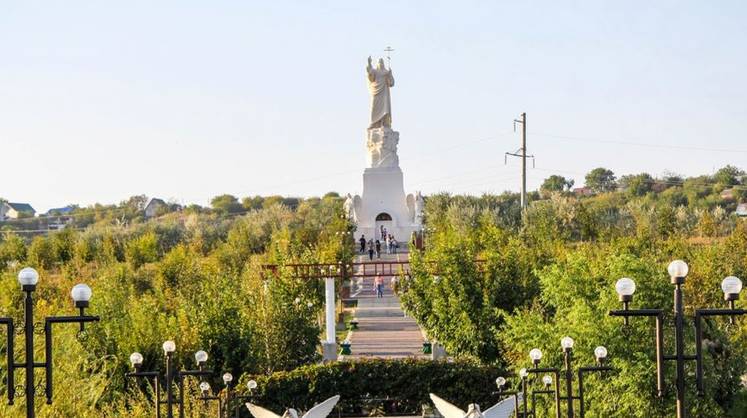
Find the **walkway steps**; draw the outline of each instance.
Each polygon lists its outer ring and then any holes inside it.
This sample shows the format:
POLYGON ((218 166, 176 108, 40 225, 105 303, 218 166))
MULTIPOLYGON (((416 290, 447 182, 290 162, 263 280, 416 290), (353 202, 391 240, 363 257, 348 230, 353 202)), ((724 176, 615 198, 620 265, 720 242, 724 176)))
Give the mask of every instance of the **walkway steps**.
MULTIPOLYGON (((391 288, 391 277, 383 277, 385 285, 384 298, 377 298, 373 286, 373 278, 363 278, 362 288, 355 297, 358 301, 355 316, 358 320, 358 329, 351 332, 350 337, 352 355, 344 356, 344 360, 353 360, 367 358, 384 358, 388 359, 405 358, 427 358, 422 352, 423 337, 419 327, 414 319, 406 317, 401 307, 399 299, 393 292, 391 288)), ((407 253, 403 254, 381 255, 381 261, 407 261, 407 253)), ((363 255, 358 258, 363 260, 363 255)))

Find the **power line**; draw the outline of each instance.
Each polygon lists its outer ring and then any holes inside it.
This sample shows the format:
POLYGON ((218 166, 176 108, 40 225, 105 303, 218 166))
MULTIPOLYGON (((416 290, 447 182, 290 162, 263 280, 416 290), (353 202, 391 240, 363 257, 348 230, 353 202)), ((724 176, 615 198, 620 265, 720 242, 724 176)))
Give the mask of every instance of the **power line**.
MULTIPOLYGON (((492 176, 486 177, 486 181, 476 183, 460 184, 459 185, 465 188, 469 188, 489 184, 494 184, 511 180, 512 181, 516 179, 519 176, 515 174, 508 177, 497 179, 492 176)), ((454 184, 450 184, 449 187, 456 185, 454 184)))
MULTIPOLYGON (((496 140, 512 133, 514 131, 506 131, 498 133, 494 136, 478 138, 473 140, 463 141, 456 145, 449 146, 438 149, 430 153, 420 154, 408 160, 408 164, 414 162, 420 161, 424 159, 432 158, 457 149, 462 149, 479 143, 496 140)), ((271 189, 291 186, 302 183, 312 183, 317 181, 340 176, 359 173, 361 172, 361 168, 356 168, 334 173, 325 174, 313 178, 296 180, 265 186, 265 188, 271 189)), ((235 192, 239 194, 250 193, 254 193, 254 191, 246 190, 235 192)))
POLYGON ((543 133, 535 132, 531 132, 534 135, 553 138, 565 140, 569 140, 591 142, 595 142, 634 146, 665 149, 677 149, 703 151, 737 153, 747 153, 747 150, 737 149, 700 147, 683 145, 667 145, 651 144, 629 141, 617 140, 613 140, 597 138, 580 137, 543 133))

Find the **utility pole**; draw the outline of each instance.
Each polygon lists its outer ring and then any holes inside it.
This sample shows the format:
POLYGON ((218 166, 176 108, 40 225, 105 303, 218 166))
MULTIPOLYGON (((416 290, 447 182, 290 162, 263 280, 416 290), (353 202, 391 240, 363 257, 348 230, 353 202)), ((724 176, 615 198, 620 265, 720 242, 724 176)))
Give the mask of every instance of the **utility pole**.
POLYGON ((523 210, 527 207, 526 184, 526 125, 526 114, 525 112, 521 114, 522 136, 522 177, 521 200, 521 206, 523 210))
POLYGON ((521 207, 523 211, 527 206, 527 191, 526 162, 527 158, 532 158, 533 164, 534 165, 534 155, 527 155, 526 140, 526 113, 521 113, 521 119, 514 119, 514 132, 516 129, 516 123, 521 124, 522 128, 522 144, 520 149, 513 153, 506 152, 504 156, 504 164, 507 163, 507 156, 511 156, 520 157, 522 162, 521 166, 522 170, 521 199, 521 207))

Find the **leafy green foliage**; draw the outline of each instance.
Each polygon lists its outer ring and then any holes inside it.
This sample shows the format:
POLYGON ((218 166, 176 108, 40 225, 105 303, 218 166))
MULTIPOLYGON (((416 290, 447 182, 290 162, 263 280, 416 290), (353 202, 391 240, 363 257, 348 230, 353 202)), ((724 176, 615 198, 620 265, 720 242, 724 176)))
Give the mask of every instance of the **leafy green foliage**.
POLYGON ((571 179, 569 180, 562 176, 558 175, 552 175, 545 179, 540 187, 540 191, 544 193, 558 192, 569 191, 573 186, 575 182, 571 179))
MULTIPOLYGON (((137 351, 145 355, 144 369, 163 368, 162 341, 174 339, 178 348, 174 359, 178 367, 195 368, 193 353, 201 348, 209 353, 208 367, 217 372, 209 381, 216 389, 223 386, 219 376, 228 370, 236 376, 289 370, 318 361, 321 329, 318 319, 323 311, 323 284, 315 280, 304 281, 294 278, 282 267, 276 276, 268 276, 260 266, 267 263, 319 262, 350 262, 351 250, 345 250, 339 234, 351 228, 342 216, 341 199, 333 196, 299 201, 294 211, 280 203, 239 216, 210 213, 171 214, 150 222, 92 227, 80 232, 69 229, 34 238, 29 242, 10 234, 0 244, 0 316, 22 318, 22 296, 15 275, 24 264, 40 269, 41 278, 36 293, 36 317, 73 314, 69 292, 74 283, 87 282, 94 293, 88 313, 99 315, 102 321, 87 326, 84 338, 77 339, 77 326, 61 326, 55 330, 55 394, 52 406, 37 402, 40 417, 151 417, 155 414, 146 383, 124 379, 130 353, 137 351)), ((0 405, 0 416, 23 416, 23 397, 12 406, 0 405)), ((206 412, 198 402, 189 407, 187 417, 197 417, 206 412)), ((44 359, 43 344, 37 344, 37 359, 44 359)), ((127 206, 141 207, 143 199, 129 201, 127 206)), ((190 379, 188 389, 195 393, 196 380, 190 379)), ((17 359, 21 358, 22 346, 17 344, 17 359)), ((2 367, 0 378, 8 371, 2 367)))
POLYGON ((630 196, 644 196, 654 189, 654 179, 649 173, 641 173, 636 175, 630 175, 622 176, 619 180, 620 187, 624 189, 630 196))
MULTIPOLYGON (((622 319, 610 317, 607 311, 620 308, 613 284, 621 277, 633 277, 639 285, 633 306, 665 309, 667 316, 665 347, 672 352, 672 289, 665 266, 673 259, 686 259, 692 268, 685 287, 688 316, 695 308, 723 306, 719 283, 727 275, 747 276, 747 222, 729 217, 721 206, 704 209, 701 202, 688 206, 673 206, 664 202, 653 188, 644 197, 627 191, 582 198, 554 194, 548 199, 534 201, 524 214, 522 227, 514 226, 512 215, 491 205, 495 196, 480 199, 442 196, 426 200, 427 238, 425 251, 413 253, 411 278, 401 283, 401 299, 408 313, 417 319, 430 338, 437 340, 454 356, 511 368, 530 367, 528 351, 536 346, 544 351, 543 366, 563 367, 560 339, 567 334, 576 340, 576 366, 594 364, 593 350, 598 344, 607 346, 614 373, 591 375, 585 380, 587 416, 606 417, 610 416, 641 417, 673 415, 673 387, 662 402, 653 397, 655 385, 653 325, 648 319, 633 318, 629 327, 622 327, 622 319)), ((746 393, 739 379, 747 370, 747 326, 742 322, 728 329, 723 319, 706 321, 706 396, 698 398, 691 386, 688 390, 689 407, 694 416, 743 416, 746 393)), ((695 351, 692 325, 686 336, 688 354, 695 351)), ((674 383, 674 367, 667 367, 667 383, 674 383)), ((552 410, 541 407, 537 416, 552 416, 552 410)), ((661 193, 670 195, 682 186, 672 186, 661 193)))
POLYGON ((315 404, 337 394, 341 395, 340 405, 349 411, 361 405, 361 398, 385 398, 389 397, 414 403, 419 413, 421 405, 431 404, 427 395, 432 392, 462 407, 474 401, 484 405, 496 403, 494 379, 503 372, 500 368, 480 366, 470 362, 441 362, 410 360, 367 360, 352 362, 338 362, 305 366, 291 371, 274 373, 269 375, 245 376, 240 383, 242 390, 246 391, 245 384, 249 378, 254 378, 258 384, 254 399, 260 405, 279 412, 290 406, 302 410, 307 410, 315 404))
POLYGON ((235 213, 239 212, 243 210, 243 208, 236 197, 228 194, 218 196, 214 197, 211 201, 212 208, 220 213, 235 213))
POLYGON ((595 192, 600 193, 609 192, 615 190, 616 186, 616 178, 614 174, 611 170, 600 167, 594 169, 585 176, 585 184, 595 192))

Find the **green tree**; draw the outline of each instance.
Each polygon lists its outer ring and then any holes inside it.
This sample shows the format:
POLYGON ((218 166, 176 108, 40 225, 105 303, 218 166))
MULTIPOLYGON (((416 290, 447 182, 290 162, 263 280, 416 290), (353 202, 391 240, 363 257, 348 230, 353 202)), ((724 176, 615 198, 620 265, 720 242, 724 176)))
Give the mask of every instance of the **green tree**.
POLYGON ((730 165, 726 165, 728 166, 723 167, 716 172, 713 177, 716 182, 724 186, 733 186, 739 184, 741 179, 746 174, 743 170, 737 167, 730 165))
POLYGON ((540 191, 544 193, 558 192, 562 192, 570 190, 574 184, 574 180, 570 179, 566 179, 565 177, 558 175, 552 175, 544 180, 540 187, 540 191))
POLYGON ((155 233, 149 232, 127 242, 125 250, 125 255, 127 260, 136 269, 145 264, 155 262, 158 258, 158 239, 155 233))
POLYGON ((58 260, 55 247, 51 240, 45 237, 37 236, 32 241, 28 250, 28 260, 31 265, 38 268, 47 269, 52 268, 58 260))
POLYGON ((263 203, 263 207, 265 208, 269 208, 273 206, 283 204, 284 200, 283 196, 277 195, 271 195, 273 196, 268 196, 264 199, 263 203))
POLYGON ((0 273, 12 262, 23 262, 26 258, 27 251, 26 246, 22 238, 14 234, 6 234, 4 240, 0 242, 0 273))
POLYGON ((143 195, 133 195, 128 200, 121 203, 121 206, 127 208, 133 212, 137 212, 143 210, 148 201, 147 196, 143 195))
POLYGON ((622 189, 631 196, 643 196, 652 191, 654 184, 654 180, 652 176, 647 173, 642 173, 634 175, 625 175, 620 178, 619 183, 622 189))
MULTIPOLYGON (((661 307, 666 312, 672 312, 671 288, 666 272, 667 262, 681 254, 696 250, 683 242, 648 242, 640 241, 603 245, 584 245, 572 250, 539 272, 541 287, 540 303, 525 307, 507 318, 505 327, 500 330, 499 335, 515 368, 526 365, 528 350, 537 347, 545 353, 541 364, 551 367, 562 367, 562 353, 558 344, 562 337, 569 336, 575 339, 574 353, 584 362, 594 360, 592 355, 595 345, 607 346, 611 367, 621 372, 601 377, 593 376, 586 395, 588 416, 617 416, 632 417, 673 416, 674 397, 671 391, 662 403, 651 394, 656 382, 652 358, 654 349, 651 321, 633 318, 625 328, 620 318, 608 316, 608 310, 621 308, 614 290, 615 281, 620 277, 634 277, 637 287, 634 305, 644 307, 661 307)), ((745 367, 744 358, 706 353, 706 396, 699 397, 688 386, 688 406, 694 416, 742 416, 729 414, 738 392, 735 388, 745 367)), ((709 328, 709 337, 725 347, 724 351, 739 350, 741 336, 724 334, 723 322, 709 328)), ((701 288, 717 291, 719 279, 717 275, 701 288)), ((672 347, 672 336, 666 327, 665 347, 672 347)), ((672 368, 667 368, 666 382, 674 382, 674 376, 672 368)), ((691 271, 701 270, 700 264, 692 256, 691 271)), ((709 306, 719 302, 720 296, 705 299, 709 306)), ((687 351, 693 351, 691 333, 687 337, 687 351)), ((538 416, 550 416, 548 410, 538 411, 538 416)), ((688 299, 688 303, 699 307, 699 303, 688 299)), ((667 324, 672 320, 668 315, 667 324)))
POLYGON ((211 205, 213 209, 219 212, 224 214, 241 212, 243 209, 242 205, 238 201, 238 200, 235 196, 228 194, 224 194, 214 197, 211 201, 211 205))
POLYGON ((601 193, 613 191, 616 189, 616 178, 614 174, 611 170, 600 167, 594 169, 585 175, 585 185, 593 190, 594 192, 601 193))
POLYGON ((246 197, 242 199, 242 207, 246 210, 257 210, 263 208, 264 197, 256 195, 258 196, 246 197))

